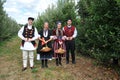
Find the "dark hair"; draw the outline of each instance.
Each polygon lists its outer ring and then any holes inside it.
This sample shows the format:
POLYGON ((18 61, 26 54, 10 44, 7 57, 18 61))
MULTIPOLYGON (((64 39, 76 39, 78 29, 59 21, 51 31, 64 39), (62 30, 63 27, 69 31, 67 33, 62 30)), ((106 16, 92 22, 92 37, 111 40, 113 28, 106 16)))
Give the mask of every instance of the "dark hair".
POLYGON ((60 23, 61 23, 61 21, 57 21, 56 24, 56 25, 60 23))
POLYGON ((34 18, 32 17, 28 17, 28 20, 30 20, 34 21, 34 18))
POLYGON ((68 18, 67 21, 69 20, 73 21, 72 20, 71 18, 68 18))

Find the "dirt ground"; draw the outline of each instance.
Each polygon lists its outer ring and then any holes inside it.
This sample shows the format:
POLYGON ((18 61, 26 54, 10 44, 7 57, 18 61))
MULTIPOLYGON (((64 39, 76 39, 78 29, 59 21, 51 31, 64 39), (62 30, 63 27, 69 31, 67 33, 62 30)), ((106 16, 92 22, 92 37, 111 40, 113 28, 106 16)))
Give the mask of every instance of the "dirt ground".
MULTIPOLYGON (((49 68, 46 68, 42 69, 40 64, 41 62, 36 60, 36 57, 35 60, 35 68, 32 70, 31 70, 28 65, 28 69, 27 70, 23 72, 21 71, 22 67, 22 57, 21 50, 19 48, 20 40, 18 38, 14 38, 12 41, 8 42, 4 45, 0 47, 1 48, 0 51, 0 80, 119 80, 118 74, 112 69, 103 67, 104 66, 96 65, 94 64, 95 60, 81 56, 77 56, 76 59, 76 63, 74 66, 70 61, 70 64, 65 64, 65 57, 62 61, 63 66, 58 66, 58 68, 55 64, 55 60, 49 61, 49 68)), ((36 53, 35 54, 36 56, 36 53)))

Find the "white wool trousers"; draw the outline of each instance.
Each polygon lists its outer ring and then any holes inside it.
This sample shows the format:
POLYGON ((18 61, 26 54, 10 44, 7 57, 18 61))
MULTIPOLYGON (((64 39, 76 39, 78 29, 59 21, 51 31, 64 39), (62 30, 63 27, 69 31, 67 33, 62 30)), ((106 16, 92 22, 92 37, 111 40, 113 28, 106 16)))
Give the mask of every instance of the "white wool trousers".
POLYGON ((29 59, 30 67, 33 67, 34 65, 34 51, 23 50, 23 55, 22 53, 23 61, 23 67, 27 67, 28 57, 29 59))

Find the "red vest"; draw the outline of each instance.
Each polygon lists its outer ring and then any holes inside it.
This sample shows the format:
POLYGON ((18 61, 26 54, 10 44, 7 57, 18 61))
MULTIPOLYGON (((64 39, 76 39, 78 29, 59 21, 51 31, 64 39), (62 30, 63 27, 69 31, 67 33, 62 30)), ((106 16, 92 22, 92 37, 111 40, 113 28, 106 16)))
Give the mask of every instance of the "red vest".
POLYGON ((67 37, 69 37, 73 36, 75 29, 74 25, 73 27, 72 25, 70 28, 66 26, 64 28, 64 32, 67 37))

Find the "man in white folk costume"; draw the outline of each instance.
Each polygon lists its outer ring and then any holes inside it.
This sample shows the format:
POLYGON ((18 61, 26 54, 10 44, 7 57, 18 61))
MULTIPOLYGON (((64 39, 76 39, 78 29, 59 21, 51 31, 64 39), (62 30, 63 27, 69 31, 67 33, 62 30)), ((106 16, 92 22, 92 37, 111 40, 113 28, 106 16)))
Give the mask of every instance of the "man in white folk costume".
POLYGON ((20 29, 18 33, 18 36, 22 39, 22 43, 20 49, 21 49, 23 54, 22 53, 23 61, 23 67, 22 71, 25 71, 27 68, 27 64, 28 60, 27 60, 29 56, 29 58, 30 68, 33 69, 34 67, 34 50, 36 50, 36 45, 35 41, 38 37, 38 31, 37 30, 33 25, 34 18, 30 17, 28 19, 28 24, 27 24, 20 29))

